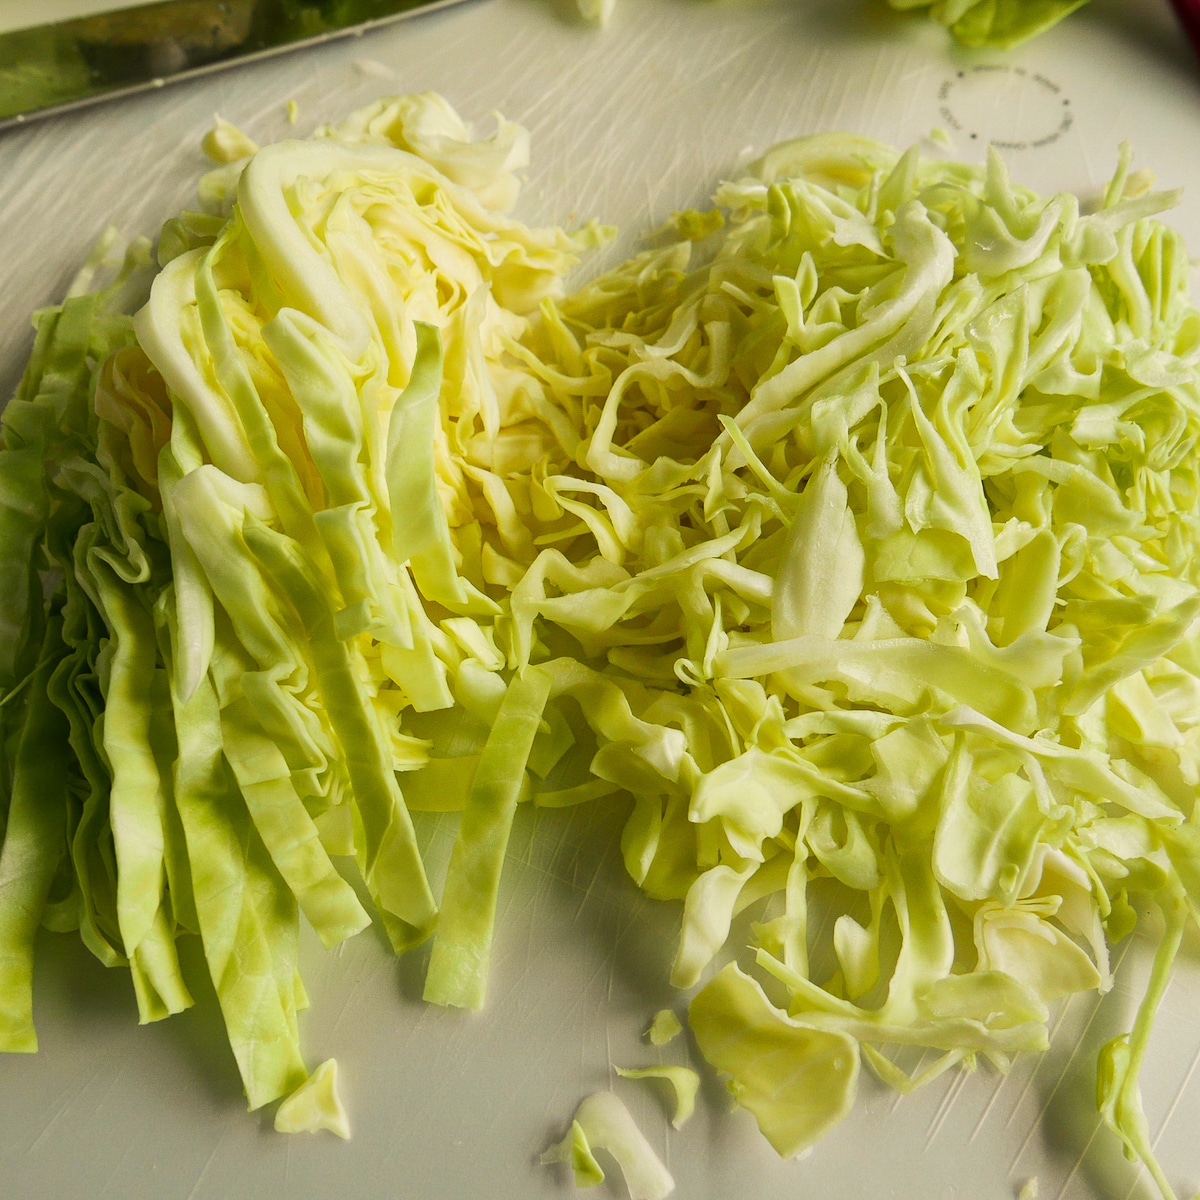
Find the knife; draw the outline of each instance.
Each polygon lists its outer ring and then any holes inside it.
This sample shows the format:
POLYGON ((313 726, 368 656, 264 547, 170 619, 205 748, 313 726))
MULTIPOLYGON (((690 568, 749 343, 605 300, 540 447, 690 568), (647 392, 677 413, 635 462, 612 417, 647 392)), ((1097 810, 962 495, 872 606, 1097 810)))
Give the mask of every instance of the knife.
POLYGON ((235 64, 264 58, 293 48, 352 35, 413 15, 451 6, 464 0, 162 0, 0 34, 0 129, 104 100, 159 87, 235 64))

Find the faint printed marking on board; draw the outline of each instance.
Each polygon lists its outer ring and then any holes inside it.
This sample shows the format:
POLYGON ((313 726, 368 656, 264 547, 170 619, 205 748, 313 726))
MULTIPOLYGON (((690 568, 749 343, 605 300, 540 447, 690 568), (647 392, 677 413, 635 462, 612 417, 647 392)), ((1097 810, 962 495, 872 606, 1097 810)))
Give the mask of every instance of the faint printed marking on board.
POLYGON ((941 83, 937 95, 940 117, 950 129, 972 140, 1010 150, 1039 149, 1055 143, 1071 129, 1074 121, 1070 98, 1065 95, 1060 85, 1040 72, 1009 64, 982 64, 960 70, 941 83))

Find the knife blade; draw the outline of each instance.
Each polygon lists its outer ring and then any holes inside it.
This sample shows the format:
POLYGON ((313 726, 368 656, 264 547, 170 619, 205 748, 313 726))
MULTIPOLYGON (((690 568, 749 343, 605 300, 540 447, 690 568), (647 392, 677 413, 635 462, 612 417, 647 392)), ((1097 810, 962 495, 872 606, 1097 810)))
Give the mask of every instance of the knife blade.
POLYGON ((162 0, 0 34, 0 129, 104 100, 155 88, 232 65, 257 60, 301 46, 353 35, 414 15, 466 2, 462 0, 162 0))

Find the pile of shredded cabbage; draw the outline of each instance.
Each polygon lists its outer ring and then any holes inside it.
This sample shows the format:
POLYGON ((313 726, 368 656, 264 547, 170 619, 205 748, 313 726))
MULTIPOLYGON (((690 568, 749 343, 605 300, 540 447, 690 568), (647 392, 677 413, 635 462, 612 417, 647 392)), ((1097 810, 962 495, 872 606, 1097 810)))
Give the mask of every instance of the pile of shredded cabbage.
POLYGON ((802 1152, 851 1110, 862 1060, 901 1092, 983 1058, 997 1069, 1046 1045, 1049 1004, 1111 983, 1108 946, 1131 932, 1139 905, 1161 911, 1159 950, 1136 1022, 1101 1055, 1098 1100, 1107 1122, 1171 1197, 1149 1145, 1137 1081, 1155 1010, 1200 891, 1199 315, 1189 302, 1184 244, 1153 216, 1175 201, 1121 164, 1095 211, 1015 187, 996 153, 984 167, 925 159, 849 134, 782 143, 717 192, 712 211, 679 213, 656 247, 564 298, 562 278, 606 230, 531 229, 510 217, 529 140, 515 124, 477 141, 443 99, 427 95, 386 99, 310 139, 256 149, 228 132, 211 145, 239 157, 203 180, 201 208, 166 223, 155 267, 136 243, 113 283, 39 314, 31 365, 3 417, 0 488, 0 665, 4 842, 0 858, 0 1048, 33 1051, 31 972, 35 929, 75 930, 101 962, 130 968, 143 1022, 189 1006, 175 940, 199 933, 251 1108, 289 1095, 281 1128, 344 1128, 331 1063, 308 1075, 297 1035, 299 914, 330 947, 373 919, 333 860, 351 855, 397 952, 433 935, 425 998, 468 1008, 483 1004, 501 868, 517 805, 629 804, 623 860, 647 895, 683 903, 671 979, 687 990, 696 1043, 782 1156, 802 1152), (463 810, 446 881, 427 879, 410 812, 463 810), (737 914, 769 896, 739 960, 712 971, 737 914), (918 1078, 900 1071, 893 1052, 916 1045, 940 1054, 918 1078))

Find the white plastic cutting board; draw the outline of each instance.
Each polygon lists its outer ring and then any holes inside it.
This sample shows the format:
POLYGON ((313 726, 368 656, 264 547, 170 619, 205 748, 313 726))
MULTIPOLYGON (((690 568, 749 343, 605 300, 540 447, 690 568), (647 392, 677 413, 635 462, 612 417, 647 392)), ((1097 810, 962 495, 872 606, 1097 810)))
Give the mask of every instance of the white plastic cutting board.
MULTIPOLYGON (((1125 947, 1119 985, 1100 1006, 1081 996, 1058 1010, 1051 1052, 1019 1062, 1009 1076, 948 1074, 920 1094, 899 1101, 864 1071, 857 1111, 804 1161, 781 1163, 708 1072, 697 1117, 677 1134, 650 1085, 614 1079, 609 1066, 696 1059, 684 1039, 656 1052, 638 1037, 656 1008, 679 1001, 666 983, 679 907, 643 900, 623 873, 617 849, 623 812, 599 806, 572 813, 520 814, 505 879, 487 1010, 479 1015, 435 1010, 419 1002, 424 955, 395 961, 372 931, 330 954, 308 937, 302 963, 313 1005, 302 1024, 311 1064, 337 1056, 355 1138, 275 1136, 265 1114, 248 1115, 196 945, 184 952, 197 1008, 161 1024, 139 1029, 128 976, 103 969, 70 937, 44 935, 36 970, 39 1056, 0 1058, 0 1200, 537 1200, 571 1193, 565 1169, 538 1167, 537 1154, 563 1131, 580 1097, 613 1084, 676 1176, 678 1200, 1006 1200, 1036 1175, 1042 1200, 1130 1200, 1149 1195, 1096 1119, 1091 1080, 1096 1046, 1126 1027, 1148 962, 1144 940, 1125 947)), ((980 156, 988 139, 1004 142, 1015 177, 1038 188, 1097 191, 1125 137, 1165 184, 1189 189, 1173 219, 1200 250, 1200 76, 1163 0, 1098 0, 1047 36, 1010 56, 957 52, 939 29, 893 16, 872 0, 621 0, 611 27, 601 34, 573 20, 568 0, 484 0, 345 41, 0 136, 0 394, 10 392, 31 342, 28 312, 57 298, 106 224, 145 234, 189 200, 203 161, 197 145, 215 110, 264 141, 304 132, 386 92, 437 89, 473 120, 498 110, 532 128, 534 155, 522 215, 562 223, 597 215, 624 230, 604 260, 621 257, 674 209, 702 201, 720 179, 775 139, 838 127, 905 144, 943 126, 963 156, 980 156), (287 100, 299 103, 299 124, 287 125, 287 100)), ((1200 1186, 1200 942, 1194 937, 1165 1001, 1145 1081, 1149 1128, 1182 1199, 1200 1186)), ((455 825, 445 817, 422 823, 436 865, 444 863, 455 825)), ((623 1195, 614 1181, 592 1195, 623 1195)))

